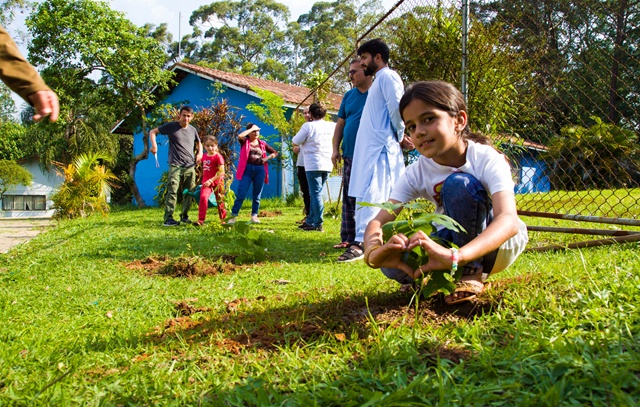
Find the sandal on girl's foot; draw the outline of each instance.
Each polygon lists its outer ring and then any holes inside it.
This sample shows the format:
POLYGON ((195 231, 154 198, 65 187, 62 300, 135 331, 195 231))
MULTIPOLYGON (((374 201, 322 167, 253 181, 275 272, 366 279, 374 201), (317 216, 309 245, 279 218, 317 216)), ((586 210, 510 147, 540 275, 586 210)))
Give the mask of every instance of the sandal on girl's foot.
POLYGON ((451 305, 458 304, 470 301, 474 299, 484 291, 485 286, 482 282, 475 280, 467 280, 463 281, 459 281, 456 285, 456 289, 452 294, 445 296, 444 300, 447 305, 451 305))
POLYGON ((352 262, 363 258, 364 257, 364 253, 362 249, 353 249, 351 247, 347 248, 343 254, 338 257, 337 261, 340 262, 352 262))
POLYGON ((345 249, 349 247, 350 245, 350 243, 345 241, 335 245, 333 245, 334 250, 335 249, 345 249))

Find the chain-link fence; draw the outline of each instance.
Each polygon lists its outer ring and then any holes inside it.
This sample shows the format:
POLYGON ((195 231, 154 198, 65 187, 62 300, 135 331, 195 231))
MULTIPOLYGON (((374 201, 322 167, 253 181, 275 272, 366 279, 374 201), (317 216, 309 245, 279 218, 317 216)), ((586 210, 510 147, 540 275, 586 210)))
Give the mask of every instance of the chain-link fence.
MULTIPOLYGON (((600 0, 543 0, 535 2, 515 2, 507 0, 454 1, 448 0, 401 0, 376 24, 363 30, 361 40, 382 37, 391 49, 391 67, 399 72, 406 85, 419 80, 439 79, 453 83, 461 89, 467 98, 471 129, 491 136, 495 146, 508 155, 513 168, 519 212, 524 215, 544 216, 632 225, 639 225, 640 175, 640 32, 640 5, 638 1, 616 0, 604 2, 600 0)), ((332 75, 345 75, 349 55, 332 75)))

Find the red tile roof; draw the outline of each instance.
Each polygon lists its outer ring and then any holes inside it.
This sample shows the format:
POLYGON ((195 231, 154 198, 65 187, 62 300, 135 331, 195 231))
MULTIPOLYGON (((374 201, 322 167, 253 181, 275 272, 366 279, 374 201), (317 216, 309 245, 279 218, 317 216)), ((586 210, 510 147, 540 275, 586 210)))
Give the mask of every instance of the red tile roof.
POLYGON ((541 151, 548 151, 548 147, 544 145, 527 140, 520 138, 521 137, 507 135, 507 136, 503 138, 502 137, 498 140, 505 142, 516 145, 519 145, 531 149, 541 151))
MULTIPOLYGON (((225 84, 251 92, 254 87, 272 92, 283 98, 288 104, 297 105, 299 104, 308 105, 313 102, 313 98, 308 96, 311 90, 305 87, 287 84, 275 81, 252 77, 236 73, 227 72, 186 63, 178 62, 170 69, 173 71, 180 70, 221 82, 225 84)), ((330 93, 327 99, 328 110, 338 111, 343 96, 334 93, 330 93)))

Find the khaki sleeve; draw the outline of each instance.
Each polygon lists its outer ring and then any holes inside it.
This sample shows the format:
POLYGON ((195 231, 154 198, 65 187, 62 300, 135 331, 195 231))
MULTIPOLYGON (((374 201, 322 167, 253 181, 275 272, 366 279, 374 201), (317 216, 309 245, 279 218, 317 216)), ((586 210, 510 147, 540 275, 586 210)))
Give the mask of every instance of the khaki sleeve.
POLYGON ((6 30, 0 26, 0 79, 13 91, 22 97, 25 101, 29 102, 28 96, 38 91, 46 90, 50 90, 33 66, 26 60, 17 47, 15 43, 6 30))

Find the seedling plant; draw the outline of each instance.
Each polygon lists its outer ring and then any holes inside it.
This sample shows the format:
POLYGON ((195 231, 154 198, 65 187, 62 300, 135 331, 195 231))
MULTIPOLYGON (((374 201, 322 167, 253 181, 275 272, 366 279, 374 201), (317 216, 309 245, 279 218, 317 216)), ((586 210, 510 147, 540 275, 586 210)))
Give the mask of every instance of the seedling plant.
MULTIPOLYGON (((428 236, 439 244, 449 247, 459 248, 451 242, 444 241, 433 234, 440 226, 458 233, 466 233, 463 227, 451 217, 441 214, 433 213, 431 204, 420 200, 405 204, 400 203, 394 204, 389 202, 381 203, 362 203, 363 206, 371 206, 380 208, 392 214, 399 209, 402 209, 395 221, 389 222, 382 226, 383 238, 385 243, 394 235, 401 233, 410 238, 418 231, 422 231, 428 236)), ((438 291, 448 295, 455 291, 456 283, 461 278, 462 270, 458 269, 455 273, 450 270, 433 270, 423 275, 414 282, 424 297, 428 298, 438 291)), ((413 270, 417 269, 429 261, 429 256, 420 245, 403 255, 403 259, 413 270)))

